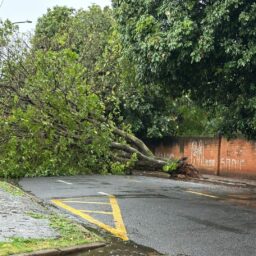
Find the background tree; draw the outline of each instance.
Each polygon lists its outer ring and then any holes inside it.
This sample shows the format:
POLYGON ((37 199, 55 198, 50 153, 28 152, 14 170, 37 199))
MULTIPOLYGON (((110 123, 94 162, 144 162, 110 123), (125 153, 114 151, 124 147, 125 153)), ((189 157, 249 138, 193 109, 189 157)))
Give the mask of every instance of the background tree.
POLYGON ((254 76, 256 60, 255 56, 255 21, 256 17, 255 10, 256 6, 255 1, 222 0, 212 1, 196 1, 192 0, 180 1, 132 1, 114 0, 115 13, 119 24, 123 42, 128 56, 132 57, 137 69, 137 77, 144 83, 161 84, 174 97, 189 93, 196 102, 205 108, 221 114, 222 118, 218 128, 222 130, 226 135, 231 136, 243 135, 249 138, 256 138, 256 112, 255 101, 256 89, 254 76))
POLYGON ((159 85, 147 84, 149 85, 142 84, 136 77, 136 66, 132 61, 123 54, 124 49, 123 48, 120 39, 120 35, 115 25, 106 46, 105 51, 101 60, 98 64, 98 68, 103 71, 98 78, 99 79, 98 84, 103 84, 102 91, 100 92, 109 92, 103 96, 108 98, 112 103, 109 109, 111 114, 115 116, 115 113, 117 113, 116 123, 128 125, 132 131, 138 136, 143 139, 157 137, 161 137, 168 134, 173 134, 176 132, 177 120, 177 109, 172 98, 168 96, 164 97, 163 87, 159 85))

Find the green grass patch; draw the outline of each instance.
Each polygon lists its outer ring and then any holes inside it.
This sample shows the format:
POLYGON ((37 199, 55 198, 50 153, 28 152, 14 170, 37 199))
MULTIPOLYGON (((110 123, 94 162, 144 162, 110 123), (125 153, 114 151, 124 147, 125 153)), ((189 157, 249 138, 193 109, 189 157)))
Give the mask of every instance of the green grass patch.
POLYGON ((63 217, 54 214, 50 215, 43 215, 35 213, 28 213, 28 215, 36 219, 40 218, 49 219, 51 227, 59 233, 59 237, 54 239, 28 239, 13 237, 10 242, 0 242, 0 256, 4 256, 21 253, 26 253, 41 250, 55 248, 59 248, 73 246, 78 245, 95 242, 103 241, 103 239, 98 236, 94 233, 87 230, 83 227, 63 217))
POLYGON ((31 212, 26 212, 27 215, 35 219, 47 219, 47 216, 39 213, 31 212))
POLYGON ((23 196, 25 195, 24 191, 23 191, 19 188, 9 183, 4 181, 0 181, 0 189, 1 189, 11 194, 11 195, 18 196, 23 196))

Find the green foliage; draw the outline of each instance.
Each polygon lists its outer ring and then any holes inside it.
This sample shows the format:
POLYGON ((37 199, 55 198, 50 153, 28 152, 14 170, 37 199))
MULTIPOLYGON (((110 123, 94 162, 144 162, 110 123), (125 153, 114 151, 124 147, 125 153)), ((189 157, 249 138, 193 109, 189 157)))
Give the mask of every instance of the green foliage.
POLYGON ((56 50, 67 48, 69 42, 71 42, 72 38, 70 38, 72 35, 69 30, 69 24, 73 22, 75 10, 67 7, 59 7, 59 6, 52 9, 48 9, 46 14, 39 18, 36 26, 35 35, 33 39, 33 44, 37 49, 56 50))
POLYGON ((12 36, 14 31, 17 29, 15 29, 16 27, 8 20, 4 21, 0 20, 0 47, 2 47, 6 45, 10 42, 11 37, 9 36, 12 36))
POLYGON ((163 171, 166 172, 171 172, 177 169, 178 165, 177 161, 175 161, 171 160, 173 161, 168 161, 168 163, 163 167, 163 171))
POLYGON ((141 138, 155 138, 177 134, 177 127, 180 123, 177 117, 182 114, 177 107, 177 104, 171 95, 169 95, 165 88, 159 84, 142 84, 137 78, 137 72, 135 64, 125 55, 120 39, 120 35, 114 23, 108 42, 101 60, 97 65, 97 69, 102 71, 98 77, 97 84, 100 85, 98 93, 104 102, 108 113, 111 113, 116 123, 120 125, 124 123, 130 127, 131 131, 141 138))
MULTIPOLYGON (((58 50, 65 48, 71 49, 77 53, 79 57, 79 63, 85 67, 87 72, 84 74, 93 91, 98 95, 105 106, 106 115, 110 115, 116 123, 121 127, 124 123, 130 127, 132 132, 142 138, 154 138, 177 134, 177 128, 181 125, 179 116, 183 115, 177 107, 174 97, 159 83, 144 84, 139 81, 136 63, 127 56, 126 51, 121 42, 121 37, 112 14, 112 10, 107 8, 103 9, 93 4, 88 10, 82 10, 76 11, 66 7, 56 7, 49 11, 39 21, 36 28, 36 32, 33 41, 33 45, 35 49, 58 50)), ((136 27, 137 33, 142 33, 145 27, 144 33, 157 32, 158 26, 154 17, 149 15, 145 15, 140 17, 139 21, 136 27)), ((152 44, 156 43, 153 39, 152 44)))
POLYGON ((133 168, 138 160, 137 155, 136 153, 133 153, 130 159, 124 163, 122 163, 118 161, 112 163, 111 166, 111 173, 117 175, 124 174, 133 168))
POLYGON ((118 162, 113 162, 111 165, 111 173, 117 175, 124 174, 125 172, 125 164, 118 162))
POLYGON ((11 102, 6 102, 7 98, 2 94, 2 103, 10 104, 8 109, 9 113, 0 122, 3 143, 0 148, 0 168, 3 176, 15 177, 26 176, 68 175, 95 171, 108 165, 109 160, 109 142, 111 138, 111 130, 104 124, 96 126, 86 118, 98 118, 102 116, 104 112, 104 106, 96 94, 93 93, 83 77, 85 70, 79 63, 77 54, 67 49, 56 52, 50 50, 46 52, 41 50, 36 51, 27 61, 26 65, 31 65, 32 72, 27 75, 20 88, 17 87, 19 98, 16 93, 10 98, 11 102))
POLYGON ((115 23, 112 16, 112 10, 108 8, 101 9, 98 5, 93 5, 87 10, 81 9, 77 11, 66 7, 57 7, 50 9, 44 16, 40 18, 37 24, 35 34, 33 38, 33 49, 41 49, 58 51, 61 49, 69 49, 77 53, 78 61, 85 69, 84 76, 92 91, 98 95, 105 106, 106 114, 116 115, 119 116, 117 105, 118 100, 115 94, 116 88, 120 84, 117 77, 118 72, 117 67, 117 57, 120 57, 120 50, 115 45, 114 29, 115 23))
POLYGON ((219 127, 219 124, 222 120, 220 114, 216 109, 214 113, 208 112, 203 109, 197 105, 194 101, 192 101, 190 95, 185 95, 175 100, 174 104, 176 111, 177 121, 177 125, 175 133, 179 136, 215 136, 217 131, 219 127))
POLYGON ((209 113, 219 113, 213 118, 217 119, 215 128, 222 131, 229 136, 244 135, 249 138, 256 138, 256 110, 255 103, 256 87, 255 83, 256 51, 255 27, 256 17, 256 1, 238 0, 196 1, 192 0, 180 1, 134 1, 114 0, 115 13, 120 28, 121 38, 126 53, 136 65, 136 75, 140 80, 142 84, 160 84, 175 99, 184 94, 190 94, 192 99, 199 104, 209 113))
POLYGON ((55 50, 56 51, 67 48, 77 53, 79 57, 79 61, 87 70, 86 76, 88 80, 93 80, 93 78, 97 77, 97 71, 100 72, 100 70, 96 70, 97 63, 101 58, 107 43, 113 21, 111 9, 107 8, 101 9, 98 5, 93 5, 87 10, 81 9, 77 11, 67 7, 60 7, 58 6, 48 10, 48 12, 39 19, 36 27, 35 34, 33 38, 33 49, 55 50))

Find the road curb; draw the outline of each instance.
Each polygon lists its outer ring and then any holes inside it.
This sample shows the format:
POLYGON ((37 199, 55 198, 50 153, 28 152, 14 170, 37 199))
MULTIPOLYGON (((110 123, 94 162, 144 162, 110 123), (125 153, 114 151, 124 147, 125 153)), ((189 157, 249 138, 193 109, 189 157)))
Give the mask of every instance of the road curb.
POLYGON ((218 176, 217 176, 213 178, 204 178, 202 174, 201 177, 197 178, 188 178, 190 177, 182 178, 170 178, 169 174, 161 172, 153 171, 152 172, 146 171, 134 171, 133 174, 135 176, 142 176, 159 178, 173 180, 177 181, 201 183, 207 183, 216 185, 220 185, 234 187, 254 188, 256 188, 256 185, 248 183, 243 179, 237 180, 236 181, 227 179, 226 180, 222 180, 218 179, 218 176))
POLYGON ((256 186, 245 182, 242 181, 244 180, 239 181, 227 180, 219 180, 216 178, 210 179, 212 178, 200 178, 195 180, 202 183, 207 183, 216 185, 220 185, 232 187, 249 188, 256 188, 256 186))
POLYGON ((82 252, 95 249, 106 246, 106 244, 104 243, 90 243, 92 244, 87 244, 75 246, 64 248, 50 249, 33 252, 28 253, 16 254, 12 256, 51 256, 68 255, 70 254, 82 252))

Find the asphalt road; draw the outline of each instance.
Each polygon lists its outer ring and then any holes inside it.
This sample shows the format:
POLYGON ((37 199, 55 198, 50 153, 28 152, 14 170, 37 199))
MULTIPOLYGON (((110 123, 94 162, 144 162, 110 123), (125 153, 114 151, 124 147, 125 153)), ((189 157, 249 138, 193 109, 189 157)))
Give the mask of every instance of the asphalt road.
POLYGON ((247 189, 241 188, 199 183, 176 181, 172 180, 138 176, 94 176, 55 177, 45 178, 28 178, 20 180, 20 185, 27 191, 31 192, 38 197, 49 202, 53 199, 59 199, 69 205, 86 213, 91 211, 90 216, 110 226, 114 226, 113 216, 109 214, 108 194, 114 195, 120 208, 123 222, 127 231, 127 235, 129 239, 145 246, 151 247, 162 253, 169 255, 210 256, 256 256, 256 210, 255 206, 256 192, 252 187, 247 189))

